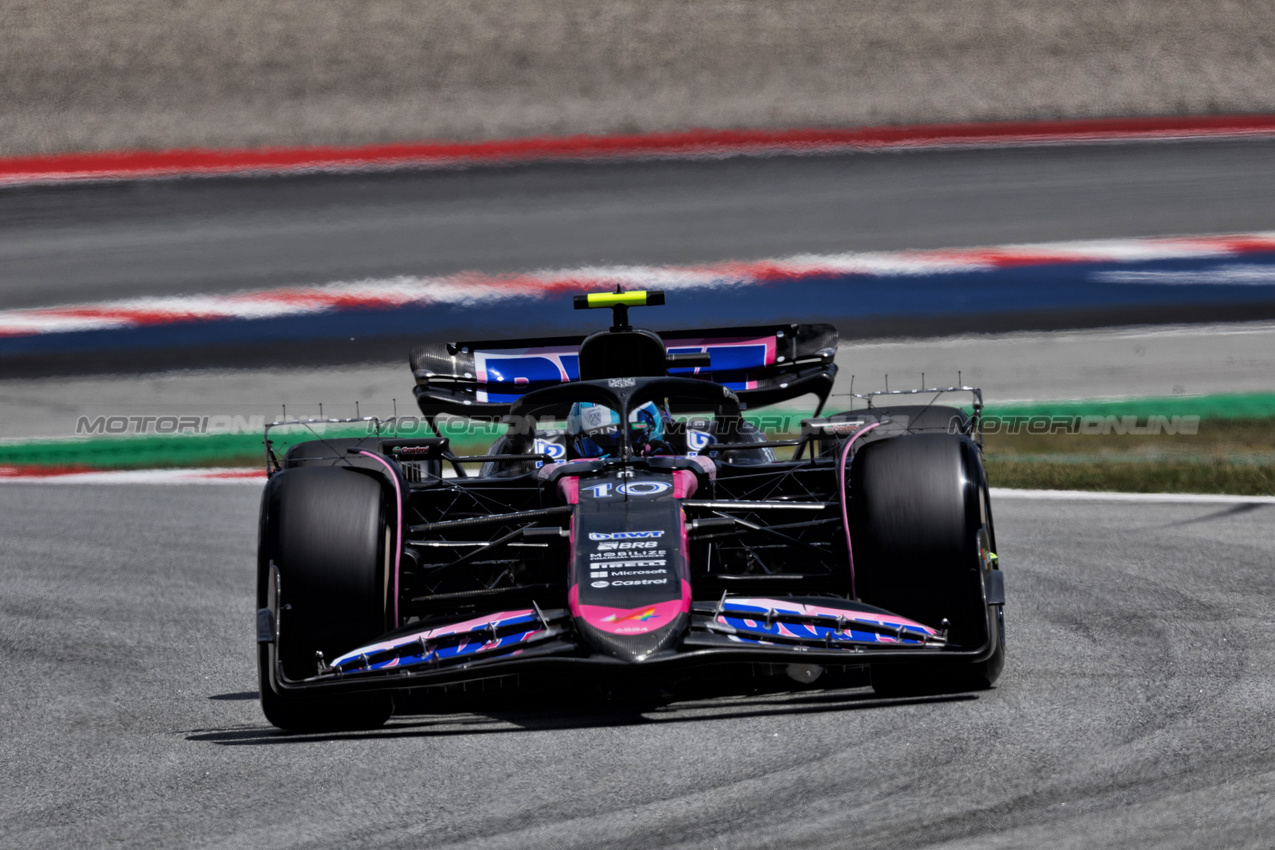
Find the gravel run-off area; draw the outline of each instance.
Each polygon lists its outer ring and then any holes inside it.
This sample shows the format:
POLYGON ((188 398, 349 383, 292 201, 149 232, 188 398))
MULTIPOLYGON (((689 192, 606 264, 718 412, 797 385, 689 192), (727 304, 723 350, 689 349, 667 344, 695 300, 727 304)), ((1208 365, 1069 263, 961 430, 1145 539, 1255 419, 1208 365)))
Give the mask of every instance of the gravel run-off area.
POLYGON ((95 0, 7 0, 0 9, 0 156, 102 149, 376 143, 395 140, 470 139, 580 133, 627 133, 693 128, 835 126, 1074 117, 1264 112, 1275 102, 1275 17, 1263 0, 965 0, 770 0, 766 2, 642 0, 495 0, 491 2, 382 0, 334 5, 286 0, 95 0))

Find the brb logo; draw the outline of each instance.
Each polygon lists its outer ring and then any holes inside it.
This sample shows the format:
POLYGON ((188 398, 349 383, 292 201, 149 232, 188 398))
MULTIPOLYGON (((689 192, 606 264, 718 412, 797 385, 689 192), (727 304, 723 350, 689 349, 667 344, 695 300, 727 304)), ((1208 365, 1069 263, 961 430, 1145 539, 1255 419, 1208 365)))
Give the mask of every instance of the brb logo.
POLYGON ((653 549, 660 545, 658 541, 650 540, 652 541, 617 541, 603 542, 599 543, 597 547, 598 551, 615 551, 639 549, 653 549))

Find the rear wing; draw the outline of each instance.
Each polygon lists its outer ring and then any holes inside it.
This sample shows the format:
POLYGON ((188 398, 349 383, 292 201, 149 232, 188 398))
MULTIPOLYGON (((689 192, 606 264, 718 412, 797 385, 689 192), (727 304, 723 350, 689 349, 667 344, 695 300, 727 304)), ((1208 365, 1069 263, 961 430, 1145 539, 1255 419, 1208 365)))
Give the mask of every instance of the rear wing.
MULTIPOLYGON (((831 391, 836 369, 834 362, 838 339, 835 326, 824 324, 779 324, 767 326, 659 333, 669 355, 708 353, 709 366, 669 366, 668 375, 699 378, 726 386, 737 394, 742 405, 758 406, 772 404, 814 392, 820 399, 820 407, 831 391)), ((512 404, 530 391, 580 380, 579 351, 583 336, 532 339, 423 344, 412 348, 410 361, 416 381, 416 397, 425 416, 447 413, 466 415, 504 415, 512 404)))

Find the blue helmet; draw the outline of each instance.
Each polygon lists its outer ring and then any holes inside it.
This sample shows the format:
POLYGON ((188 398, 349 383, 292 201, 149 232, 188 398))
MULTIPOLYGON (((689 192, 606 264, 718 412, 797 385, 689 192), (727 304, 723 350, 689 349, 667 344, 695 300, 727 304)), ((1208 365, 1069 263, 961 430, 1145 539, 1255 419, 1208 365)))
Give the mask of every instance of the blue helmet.
MULTIPOLYGON (((587 402, 578 402, 572 405, 567 422, 568 438, 578 457, 601 458, 618 455, 622 444, 620 416, 617 412, 603 405, 587 402)), ((664 419, 654 402, 647 402, 631 411, 629 417, 630 441, 635 452, 640 454, 653 442, 662 441, 664 436, 664 419)))

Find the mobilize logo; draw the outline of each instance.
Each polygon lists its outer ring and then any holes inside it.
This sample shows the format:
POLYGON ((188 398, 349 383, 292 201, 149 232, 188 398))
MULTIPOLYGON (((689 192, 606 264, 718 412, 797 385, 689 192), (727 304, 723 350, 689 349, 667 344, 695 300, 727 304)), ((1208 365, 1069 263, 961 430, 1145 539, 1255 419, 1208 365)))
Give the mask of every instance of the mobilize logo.
POLYGON ((658 538, 664 534, 664 530, 654 530, 652 531, 628 531, 608 533, 590 532, 589 539, 594 541, 615 540, 626 540, 658 538))
POLYGON ((664 558, 668 551, 664 549, 649 548, 658 544, 652 542, 636 542, 632 543, 599 543, 598 547, 608 551, 594 552, 587 553, 590 561, 601 562, 594 565, 599 567, 622 562, 615 559, 635 557, 652 558, 664 558))

